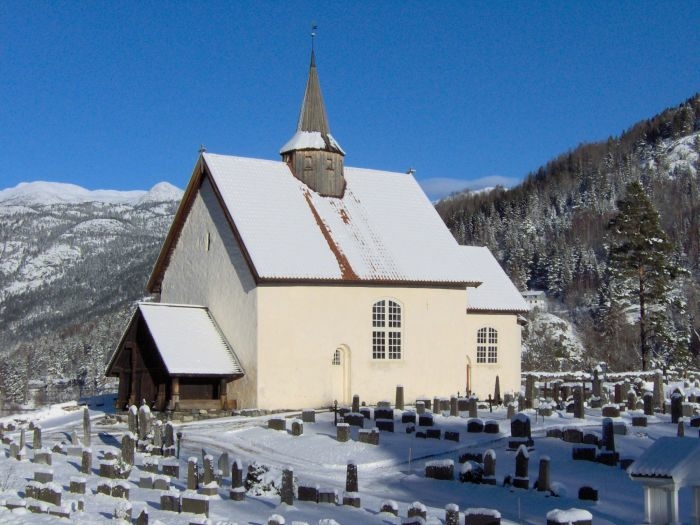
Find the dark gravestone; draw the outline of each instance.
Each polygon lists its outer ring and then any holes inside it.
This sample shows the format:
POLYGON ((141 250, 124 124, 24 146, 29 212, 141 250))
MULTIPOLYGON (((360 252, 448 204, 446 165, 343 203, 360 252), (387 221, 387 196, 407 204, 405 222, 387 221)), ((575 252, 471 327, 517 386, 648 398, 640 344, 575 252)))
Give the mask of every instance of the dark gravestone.
POLYGON ((293 472, 289 467, 283 470, 282 476, 282 480, 280 492, 281 503, 289 505, 293 505, 294 499, 294 493, 293 472))
POLYGON ((433 418, 432 414, 426 414, 420 415, 419 416, 418 426, 433 426, 433 418))
POLYGON ((393 420, 394 416, 394 412, 392 408, 381 408, 377 407, 374 411, 374 419, 377 420, 383 419, 386 420, 393 420))
POLYGON ((620 410, 618 406, 612 405, 605 405, 602 409, 602 416, 606 418, 619 417, 620 415, 620 410))
POLYGON ((429 439, 441 439, 441 430, 439 429, 433 428, 430 428, 426 429, 426 437, 429 439))
POLYGON ((524 489, 529 489, 528 464, 529 466, 529 454, 525 445, 520 445, 516 454, 515 463, 515 475, 513 479, 513 487, 524 489))
POLYGON ((402 423, 410 423, 415 424, 416 422, 416 413, 414 412, 406 411, 408 412, 403 412, 401 420, 402 423))
POLYGON ((459 525, 459 509, 458 505, 454 504, 448 504, 445 509, 445 525, 459 525))
POLYGON ((596 462, 609 466, 616 466, 619 461, 619 453, 613 451, 601 450, 598 454, 596 458, 596 462))
POLYGON ((671 396, 671 422, 675 424, 679 421, 683 414, 683 396, 679 391, 675 391, 671 396))
POLYGON ((415 433, 415 437, 418 438, 422 439, 426 439, 426 433, 421 431, 419 431, 415 433))
POLYGON ((589 432, 583 435, 582 443, 585 444, 598 446, 599 444, 599 439, 597 435, 589 432))
POLYGON ((357 395, 353 395, 352 404, 352 412, 357 414, 360 410, 360 400, 359 395, 355 394, 357 395))
POLYGON ((425 413, 425 406, 423 401, 416 401, 415 405, 417 414, 419 414, 420 415, 425 413))
POLYGON ((590 486, 582 486, 579 490, 578 495, 579 500, 591 501, 598 501, 598 491, 590 486))
POLYGON ((344 418, 344 422, 351 426, 355 426, 363 429, 365 418, 361 413, 352 413, 348 413, 344 418))
POLYGON ((647 417, 645 416, 633 416, 632 419, 632 426, 635 427, 646 427, 647 425, 647 417))
POLYGON ((465 483, 481 483, 483 479, 484 473, 484 469, 482 464, 474 461, 467 461, 461 464, 459 478, 460 482, 465 483))
POLYGON ((358 492, 359 490, 358 480, 357 465, 352 462, 348 462, 347 466, 346 475, 346 492, 358 492))
POLYGON ((394 421, 392 420, 385 420, 381 419, 375 421, 376 427, 377 428, 381 431, 392 432, 394 432, 394 421))
POLYGON ((470 419, 467 424, 467 433, 480 433, 484 431, 484 422, 480 419, 476 418, 474 419, 470 419))
POLYGON ((305 423, 315 423, 315 417, 316 413, 315 410, 311 409, 307 409, 302 411, 302 421, 305 423))
POLYGON ((489 511, 489 509, 475 508, 473 509, 465 509, 465 525, 501 525, 501 520, 500 513, 497 511, 489 511))
POLYGON ((496 454, 494 450, 490 449, 485 451, 483 455, 483 463, 484 467, 483 470, 482 483, 487 484, 496 485, 496 479, 495 475, 496 469, 496 454))
POLYGON ((546 437, 550 438, 561 439, 562 437, 562 432, 561 428, 555 427, 546 430, 546 437))
POLYGON ((693 417, 690 421, 690 427, 696 428, 700 427, 700 416, 696 417, 693 417))
POLYGON ((550 491, 550 458, 546 456, 542 456, 540 459, 539 468, 539 474, 537 482, 537 490, 540 492, 550 491))
POLYGON ((654 397, 651 392, 645 392, 643 396, 643 400, 644 408, 643 408, 645 416, 650 416, 654 414, 654 409, 653 405, 654 397))
POLYGON ((458 416, 458 401, 457 397, 453 396, 450 399, 450 416, 458 416))
POLYGON ((298 486, 298 501, 306 501, 316 503, 318 503, 318 487, 304 486, 298 486))
POLYGON ((368 407, 361 407, 359 411, 363 416, 366 419, 372 419, 372 409, 368 407))
POLYGON ((576 388, 573 393, 574 403, 574 417, 578 419, 585 419, 584 409, 583 396, 582 388, 576 388))
POLYGON ((348 423, 338 423, 336 427, 336 440, 339 442, 347 442, 350 438, 350 432, 348 423))
POLYGON ((516 438, 531 438, 531 424, 530 419, 527 415, 522 413, 517 413, 511 420, 511 437, 516 438))
POLYGON ((231 469, 231 488, 229 494, 231 500, 236 501, 243 501, 245 498, 245 492, 243 476, 243 466, 239 459, 235 459, 232 464, 231 469))
POLYGON ((571 443, 583 443, 583 433, 580 429, 576 428, 568 428, 563 431, 562 437, 563 441, 571 443))
POLYGON ((484 425, 484 432, 488 434, 496 434, 500 432, 500 428, 498 422, 493 420, 487 420, 484 425))
POLYGON ((597 451, 595 447, 575 447, 571 449, 571 458, 575 461, 596 461, 596 453, 597 451))
POLYGON ((387 501, 383 501, 380 507, 379 513, 388 513, 398 517, 398 504, 392 500, 387 501))
POLYGON ((445 431, 444 438, 446 440, 457 442, 461 441, 460 440, 459 432, 453 431, 445 431))
POLYGON ((614 428, 612 419, 608 418, 604 418, 602 422, 602 437, 600 443, 601 448, 608 451, 613 452, 615 451, 615 447, 614 428))

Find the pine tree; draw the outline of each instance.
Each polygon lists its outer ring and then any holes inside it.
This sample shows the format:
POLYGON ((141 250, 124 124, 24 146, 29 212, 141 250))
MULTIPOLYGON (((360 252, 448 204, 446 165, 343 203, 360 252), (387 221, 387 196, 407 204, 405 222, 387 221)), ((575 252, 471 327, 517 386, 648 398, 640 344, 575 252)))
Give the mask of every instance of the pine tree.
POLYGON ((625 196, 617 202, 619 212, 610 222, 609 227, 612 234, 612 241, 609 264, 612 283, 618 288, 617 299, 623 303, 625 298, 632 304, 637 304, 639 308, 639 346, 643 370, 648 370, 653 354, 664 358, 666 365, 675 358, 669 347, 672 342, 669 332, 669 306, 671 302, 671 284, 678 272, 678 268, 671 260, 671 245, 660 225, 659 215, 639 182, 634 181, 627 185, 625 196), (621 286, 622 282, 629 286, 621 286))

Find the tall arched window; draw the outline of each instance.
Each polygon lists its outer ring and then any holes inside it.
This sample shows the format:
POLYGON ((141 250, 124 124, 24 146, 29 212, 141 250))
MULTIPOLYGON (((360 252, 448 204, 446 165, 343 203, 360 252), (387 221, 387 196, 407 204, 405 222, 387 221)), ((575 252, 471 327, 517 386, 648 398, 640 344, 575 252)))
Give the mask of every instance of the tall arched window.
POLYGON ((477 363, 497 363, 498 353, 498 334, 497 330, 491 327, 485 327, 478 330, 477 335, 477 363))
POLYGON ((372 355, 373 359, 401 359, 402 353, 402 330, 401 307, 399 304, 391 300, 381 300, 373 303, 372 314, 372 355))
POLYGON ((332 361, 332 365, 337 366, 341 365, 342 364, 341 357, 341 351, 340 349, 336 349, 333 356, 332 361))

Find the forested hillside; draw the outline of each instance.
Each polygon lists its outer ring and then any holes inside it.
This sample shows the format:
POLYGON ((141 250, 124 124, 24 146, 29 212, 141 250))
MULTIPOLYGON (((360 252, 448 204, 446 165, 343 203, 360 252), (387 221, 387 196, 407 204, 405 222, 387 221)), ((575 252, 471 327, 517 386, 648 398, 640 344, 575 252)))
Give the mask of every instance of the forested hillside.
MULTIPOLYGON (((658 215, 660 225, 668 240, 665 290, 642 310, 655 317, 646 328, 653 355, 650 366, 678 366, 688 362, 691 352, 697 354, 697 332, 700 321, 700 184, 698 179, 700 140, 700 95, 696 95, 681 105, 635 125, 621 135, 598 143, 584 144, 560 156, 527 176, 522 184, 510 190, 499 188, 487 193, 456 195, 437 203, 437 209, 460 244, 486 245, 490 248, 519 288, 545 290, 550 299, 574 324, 585 346, 583 362, 605 361, 615 368, 640 368, 641 359, 639 340, 640 303, 634 300, 634 279, 621 282, 611 261, 611 252, 620 241, 611 221, 619 214, 619 202, 625 199, 629 184, 638 180, 658 215)), ((544 366, 557 367, 558 360, 547 359, 544 366)), ((548 348, 532 349, 547 357, 548 348)))
POLYGON ((168 184, 160 184, 148 192, 91 192, 68 184, 32 183, 0 192, 0 402, 21 403, 36 401, 54 402, 100 391, 105 383, 104 372, 105 360, 119 339, 135 301, 145 296, 145 284, 173 216, 181 191, 168 184))

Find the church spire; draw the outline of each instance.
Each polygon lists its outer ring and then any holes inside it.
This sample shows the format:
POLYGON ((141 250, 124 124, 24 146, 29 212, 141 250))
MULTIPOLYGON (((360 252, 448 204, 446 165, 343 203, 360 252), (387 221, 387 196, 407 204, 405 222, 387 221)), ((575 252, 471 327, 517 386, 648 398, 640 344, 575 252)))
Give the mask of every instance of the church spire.
POLYGON ((312 47, 309 71, 296 132, 292 138, 281 148, 280 153, 294 175, 312 189, 321 195, 339 197, 344 194, 345 182, 343 175, 343 163, 344 151, 331 135, 316 68, 313 38, 316 33, 312 33, 312 47))

